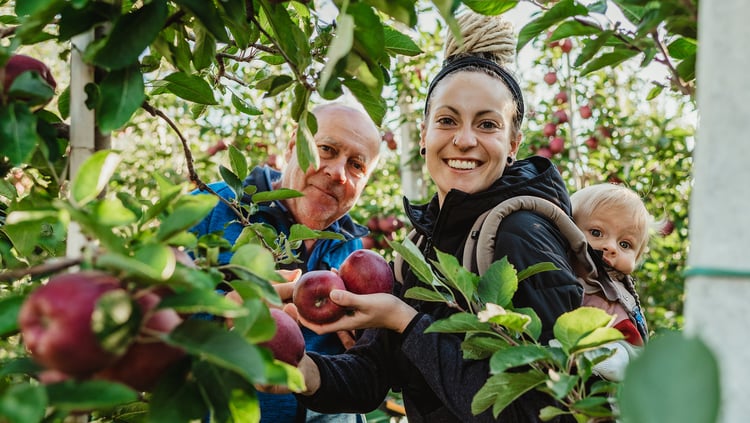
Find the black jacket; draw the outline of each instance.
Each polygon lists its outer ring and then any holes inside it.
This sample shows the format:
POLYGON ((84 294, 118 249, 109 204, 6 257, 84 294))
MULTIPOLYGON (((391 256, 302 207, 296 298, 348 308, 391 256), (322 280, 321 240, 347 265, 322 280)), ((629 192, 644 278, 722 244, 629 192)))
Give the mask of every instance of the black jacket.
MULTIPOLYGON (((381 329, 367 330, 354 347, 343 354, 324 357, 311 353, 321 372, 321 388, 311 397, 298 396, 309 408, 324 412, 343 411, 369 411, 378 406, 390 388, 402 392, 409 423, 472 422, 500 421, 505 422, 537 422, 540 408, 553 404, 549 396, 533 390, 515 401, 495 421, 490 410, 475 417, 471 412, 471 403, 474 396, 489 376, 489 360, 463 360, 460 346, 463 337, 456 334, 433 333, 425 334, 424 330, 433 322, 454 312, 445 305, 405 299, 420 312, 402 335, 381 329)), ((434 258, 434 248, 461 257, 468 232, 477 217, 505 199, 519 195, 535 195, 551 201, 570 213, 569 197, 559 173, 549 160, 537 157, 516 162, 486 191, 472 195, 455 190, 448 193, 441 209, 435 197, 429 204, 414 206, 406 203, 406 211, 415 229, 428 238, 421 251, 427 257, 434 258)), ((496 260, 505 256, 519 270, 540 262, 552 262, 562 270, 537 274, 521 283, 513 301, 515 307, 532 307, 543 322, 542 342, 552 338, 552 326, 559 315, 581 305, 582 290, 567 259, 568 243, 552 223, 532 212, 518 211, 503 219, 497 235, 496 260)), ((419 283, 408 271, 398 295, 419 283)))

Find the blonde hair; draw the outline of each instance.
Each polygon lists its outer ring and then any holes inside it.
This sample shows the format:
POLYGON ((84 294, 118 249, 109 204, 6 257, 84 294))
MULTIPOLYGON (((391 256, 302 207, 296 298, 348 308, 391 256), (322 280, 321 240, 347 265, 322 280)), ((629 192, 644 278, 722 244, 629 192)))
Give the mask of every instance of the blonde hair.
POLYGON ((647 210, 643 201, 636 192, 622 185, 609 183, 602 183, 583 188, 570 195, 573 220, 578 221, 584 218, 592 216, 601 207, 616 207, 621 211, 623 218, 631 219, 633 224, 640 235, 640 243, 637 247, 636 261, 639 261, 647 249, 649 241, 649 230, 654 223, 654 219, 647 210))
POLYGON ((445 59, 469 55, 480 56, 493 61, 502 67, 514 63, 516 51, 516 39, 512 24, 500 15, 492 16, 485 16, 469 10, 456 17, 462 39, 457 40, 451 30, 447 30, 444 54, 445 59))

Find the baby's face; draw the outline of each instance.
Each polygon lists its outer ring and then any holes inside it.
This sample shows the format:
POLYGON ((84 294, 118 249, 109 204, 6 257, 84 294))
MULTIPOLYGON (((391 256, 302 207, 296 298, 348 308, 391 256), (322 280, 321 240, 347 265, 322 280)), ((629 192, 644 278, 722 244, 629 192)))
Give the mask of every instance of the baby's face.
POLYGON ((590 216, 579 218, 576 224, 585 234, 588 242, 594 249, 603 251, 603 260, 611 267, 623 273, 628 274, 632 273, 636 266, 638 249, 642 241, 638 230, 632 222, 622 216, 616 208, 610 207, 601 207, 590 216))

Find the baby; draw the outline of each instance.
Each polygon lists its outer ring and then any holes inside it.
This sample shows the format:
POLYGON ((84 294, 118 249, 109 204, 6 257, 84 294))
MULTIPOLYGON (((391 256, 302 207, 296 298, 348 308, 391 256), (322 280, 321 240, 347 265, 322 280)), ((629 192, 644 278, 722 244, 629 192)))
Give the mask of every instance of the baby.
POLYGON ((600 289, 587 289, 584 294, 583 305, 600 308, 615 316, 614 327, 622 332, 627 342, 617 342, 607 346, 615 351, 611 357, 595 366, 594 371, 609 380, 622 380, 625 368, 630 360, 647 339, 648 332, 631 274, 640 262, 647 249, 652 218, 639 196, 633 191, 621 185, 603 183, 584 188, 571 195, 573 221, 584 233, 589 244, 597 254, 601 254, 602 269, 608 274, 613 283, 608 287, 600 289))

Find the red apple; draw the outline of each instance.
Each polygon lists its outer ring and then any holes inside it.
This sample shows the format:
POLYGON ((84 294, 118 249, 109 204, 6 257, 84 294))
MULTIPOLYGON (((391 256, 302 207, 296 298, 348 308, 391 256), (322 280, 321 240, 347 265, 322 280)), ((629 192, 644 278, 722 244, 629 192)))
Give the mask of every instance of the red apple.
POLYGON ((547 158, 551 158, 552 157, 552 153, 549 148, 545 147, 541 147, 536 151, 536 155, 547 158))
POLYGON ((37 72, 54 90, 56 87, 56 82, 49 69, 44 63, 32 57, 16 54, 9 58, 4 67, 0 68, 0 76, 3 82, 3 91, 7 92, 17 76, 24 72, 28 71, 37 72))
POLYGON ((591 107, 587 105, 584 105, 580 107, 579 112, 580 116, 585 119, 590 118, 592 115, 592 111, 591 107))
POLYGON ((571 40, 567 38, 566 39, 559 41, 558 44, 563 52, 565 53, 569 53, 572 49, 573 45, 571 40))
POLYGON ((394 216, 386 216, 378 219, 378 228, 380 232, 387 233, 391 233, 403 227, 403 223, 394 216))
POLYGON ((334 289, 346 290, 346 286, 341 278, 333 272, 328 270, 314 270, 303 274, 295 284, 292 298, 300 316, 311 322, 319 324, 331 323, 339 319, 346 313, 346 309, 332 302, 329 297, 331 291, 334 289))
POLYGON ((598 147, 598 140, 595 136, 591 136, 585 140, 585 143, 590 150, 596 150, 598 147))
POLYGON ((557 125, 555 123, 549 122, 543 127, 543 135, 546 137, 550 137, 556 134, 557 129, 557 125))
POLYGON ((368 229, 372 232, 378 232, 379 230, 379 219, 377 216, 373 216, 368 220, 367 225, 368 229))
POLYGON ((158 336, 170 332, 181 323, 182 319, 175 310, 166 308, 160 309, 156 308, 161 300, 161 296, 147 290, 134 294, 143 314, 143 322, 136 341, 132 343, 124 355, 112 365, 97 373, 94 377, 123 383, 138 391, 149 391, 153 389, 160 378, 170 366, 185 356, 185 352, 181 349, 167 344, 160 340, 158 336))
POLYGON ((568 122, 568 116, 565 110, 560 109, 555 111, 553 115, 554 115, 555 120, 560 124, 568 122))
POLYGON ((344 282, 347 290, 356 294, 391 293, 393 285, 394 276, 390 266, 386 260, 379 254, 371 250, 362 250, 353 251, 342 263, 338 271, 339 275, 344 282))
POLYGON ((556 94, 555 98, 555 102, 558 104, 563 104, 568 102, 568 95, 566 91, 561 91, 556 94))
POLYGON ((550 71, 544 76, 544 80, 548 85, 552 85, 556 83, 557 81, 557 76, 555 72, 554 71, 550 71))
POLYGON ((671 234, 674 230, 675 226, 674 222, 670 220, 666 220, 668 221, 664 222, 659 231, 660 236, 667 236, 671 234))
POLYGON ((376 246, 376 242, 375 241, 370 235, 362 237, 363 248, 366 249, 371 249, 375 247, 376 246))
POLYGON ((564 147, 564 138, 560 137, 555 137, 550 140, 550 142, 548 148, 552 154, 557 154, 563 151, 564 147))
POLYGON ((298 324, 291 316, 280 309, 272 308, 270 312, 276 324, 276 331, 270 340, 259 345, 268 348, 272 351, 274 358, 296 367, 305 354, 305 341, 301 330, 298 324))
POLYGON ((54 275, 46 285, 40 286, 27 297, 19 312, 19 325, 23 341, 32 358, 45 367, 76 377, 85 377, 113 363, 118 357, 115 353, 105 350, 97 338, 92 327, 92 317, 97 301, 102 295, 111 291, 120 290, 120 280, 103 272, 91 271, 54 275))
POLYGON ((382 139, 386 142, 387 146, 390 150, 396 150, 398 146, 394 136, 394 133, 392 131, 388 130, 383 134, 382 139))

